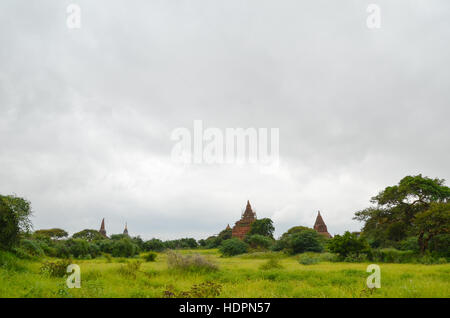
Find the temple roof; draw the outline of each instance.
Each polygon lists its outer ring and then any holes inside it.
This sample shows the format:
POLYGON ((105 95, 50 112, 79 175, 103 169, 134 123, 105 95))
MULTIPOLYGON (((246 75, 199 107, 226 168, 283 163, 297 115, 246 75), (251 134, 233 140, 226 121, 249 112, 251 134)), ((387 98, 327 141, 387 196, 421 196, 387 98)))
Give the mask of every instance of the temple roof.
POLYGON ((317 214, 316 220, 314 226, 314 230, 322 234, 328 235, 326 236, 331 237, 327 230, 327 227, 321 215, 320 216, 320 211, 318 211, 318 216, 317 214))
POLYGON ((250 204, 249 199, 247 202, 246 208, 242 216, 244 218, 256 218, 256 216, 255 211, 254 213, 250 204))

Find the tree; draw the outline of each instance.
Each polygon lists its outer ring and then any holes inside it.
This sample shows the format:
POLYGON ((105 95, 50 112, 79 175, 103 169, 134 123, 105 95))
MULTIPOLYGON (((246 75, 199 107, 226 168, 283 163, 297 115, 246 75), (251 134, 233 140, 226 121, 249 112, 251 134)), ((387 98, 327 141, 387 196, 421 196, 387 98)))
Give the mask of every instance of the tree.
POLYGON ((307 252, 320 252, 323 250, 323 246, 321 244, 320 235, 314 230, 304 230, 300 232, 294 233, 287 238, 287 250, 292 254, 307 252))
POLYGON ((253 234, 255 235, 246 236, 245 241, 247 243, 253 248, 258 248, 267 249, 272 245, 274 241, 272 238, 258 234, 253 234))
POLYGON ((46 229, 36 230, 34 233, 35 236, 43 236, 47 237, 51 239, 60 239, 68 236, 68 234, 65 230, 57 228, 52 228, 54 229, 46 229))
POLYGON ((358 238, 356 234, 347 231, 342 235, 336 235, 329 241, 328 246, 331 252, 338 254, 344 258, 352 253, 358 255, 364 252, 369 252, 369 246, 363 238, 358 238))
POLYGON ((163 251, 165 248, 164 244, 161 240, 154 238, 150 240, 144 242, 144 249, 147 251, 163 251))
POLYGON ((4 196, 0 195, 0 199, 4 204, 8 206, 11 211, 16 215, 18 222, 19 231, 23 233, 28 233, 32 228, 32 224, 30 218, 32 214, 31 206, 30 202, 22 198, 18 197, 14 195, 10 195, 4 196))
POLYGON ((219 249, 222 254, 226 256, 232 256, 242 254, 247 252, 248 250, 248 245, 244 242, 237 238, 234 238, 223 241, 219 249))
POLYGON ((79 232, 73 234, 72 237, 75 239, 82 239, 87 241, 90 242, 98 240, 102 240, 106 238, 102 235, 101 235, 99 231, 91 229, 86 229, 79 232))
POLYGON ((275 229, 273 225, 273 221, 269 218, 262 218, 264 219, 259 219, 254 221, 251 226, 251 228, 247 235, 252 235, 257 234, 273 238, 273 233, 275 229))
POLYGON ((439 202, 441 203, 432 203, 429 209, 423 212, 418 213, 415 217, 415 226, 418 236, 418 244, 419 244, 421 253, 423 253, 428 249, 429 241, 437 235, 442 234, 449 234, 450 218, 450 202, 446 203, 439 202))
POLYGON ((433 179, 420 175, 415 176, 406 176, 396 185, 387 187, 377 195, 371 198, 371 202, 376 205, 355 213, 354 219, 364 222, 363 231, 363 235, 371 241, 374 246, 382 245, 386 246, 393 242, 399 242, 411 235, 417 234, 415 223, 417 215, 429 209, 433 203, 446 203, 450 198, 450 188, 444 185, 445 180, 437 178, 433 179))
POLYGON ((18 242, 19 238, 19 221, 18 217, 10 208, 10 207, 0 200, 0 249, 9 249, 18 242))

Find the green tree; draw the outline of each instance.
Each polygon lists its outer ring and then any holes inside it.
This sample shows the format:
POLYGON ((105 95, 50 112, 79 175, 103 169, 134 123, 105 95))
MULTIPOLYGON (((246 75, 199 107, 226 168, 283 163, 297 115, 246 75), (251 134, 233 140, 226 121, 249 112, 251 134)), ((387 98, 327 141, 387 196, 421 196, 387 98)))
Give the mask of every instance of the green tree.
POLYGON ((0 200, 0 248, 8 250, 19 241, 19 221, 17 216, 10 208, 10 207, 0 200))
POLYGON ((371 202, 376 205, 355 213, 354 219, 364 222, 363 231, 363 235, 369 239, 374 246, 387 246, 393 242, 398 242, 404 240, 409 236, 417 234, 415 223, 417 215, 429 209, 433 203, 446 203, 450 198, 450 188, 444 185, 445 180, 441 179, 433 179, 420 175, 415 176, 406 176, 396 185, 387 187, 377 195, 372 198, 371 202))
POLYGON ((294 233, 287 238, 287 250, 292 254, 307 252, 323 252, 323 247, 321 243, 320 236, 315 230, 304 230, 299 232, 294 233))
POLYGON ((32 224, 30 218, 32 214, 31 206, 30 202, 25 199, 18 197, 14 195, 10 195, 4 196, 0 195, 0 201, 1 201, 10 208, 11 211, 15 214, 18 221, 19 231, 23 233, 28 233, 32 228, 32 224))
POLYGON ((54 229, 46 229, 36 230, 34 233, 35 236, 43 236, 47 237, 51 239, 59 239, 64 238, 68 236, 68 234, 65 230, 57 228, 52 228, 54 229))
POLYGON ((242 254, 247 252, 248 250, 248 246, 249 245, 237 238, 231 238, 233 239, 229 239, 222 242, 220 247, 219 248, 220 251, 223 255, 228 256, 232 256, 242 254))
POLYGON ((253 234, 255 235, 246 236, 245 241, 247 243, 251 246, 249 247, 256 248, 267 249, 272 245, 274 241, 272 238, 265 236, 257 234, 253 234))
POLYGON ((265 218, 261 219, 258 219, 253 222, 251 226, 251 228, 247 235, 253 235, 257 234, 273 238, 273 233, 275 229, 273 225, 273 221, 269 218, 265 218))
POLYGON ((360 237, 358 238, 356 234, 347 231, 342 235, 336 235, 329 241, 328 246, 329 250, 334 253, 339 254, 343 259, 350 254, 354 254, 358 255, 361 253, 369 253, 370 250, 368 245, 364 239, 360 237))
POLYGON ((86 229, 79 232, 73 234, 72 237, 75 239, 81 239, 85 240, 89 242, 106 239, 105 238, 99 231, 91 229, 86 229))
POLYGON ((450 202, 446 203, 438 202, 440 203, 432 203, 429 209, 420 213, 416 214, 414 223, 418 236, 418 244, 419 244, 421 253, 423 253, 428 249, 429 241, 439 234, 449 234, 450 218, 450 202))

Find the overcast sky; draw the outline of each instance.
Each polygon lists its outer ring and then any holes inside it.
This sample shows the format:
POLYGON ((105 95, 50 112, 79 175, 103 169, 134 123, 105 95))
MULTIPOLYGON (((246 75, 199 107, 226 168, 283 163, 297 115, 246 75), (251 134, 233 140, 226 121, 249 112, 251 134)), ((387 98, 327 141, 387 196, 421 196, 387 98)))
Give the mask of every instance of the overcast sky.
POLYGON ((259 218, 270 217, 274 222, 277 237, 294 225, 312 226, 319 209, 331 234, 360 230, 361 224, 352 219, 354 212, 370 205, 370 198, 385 187, 397 183, 403 176, 417 174, 450 180, 450 109, 450 3, 446 0, 401 1, 312 1, 214 0, 102 1, 74 0, 81 8, 81 29, 69 29, 66 24, 68 1, 46 0, 1 0, 0 8, 0 193, 21 195, 32 202, 34 229, 59 227, 73 233, 86 228, 98 229, 104 217, 108 234, 121 232, 127 221, 130 234, 167 239, 186 237, 205 238, 236 222, 249 199, 259 218), (172 141, 169 136, 176 127, 192 128, 198 118, 207 126, 221 129, 238 127, 280 128, 280 164, 278 169, 265 169, 259 165, 180 165, 171 160, 172 141), (367 6, 373 2, 381 7, 381 29, 370 29, 366 26, 367 6))

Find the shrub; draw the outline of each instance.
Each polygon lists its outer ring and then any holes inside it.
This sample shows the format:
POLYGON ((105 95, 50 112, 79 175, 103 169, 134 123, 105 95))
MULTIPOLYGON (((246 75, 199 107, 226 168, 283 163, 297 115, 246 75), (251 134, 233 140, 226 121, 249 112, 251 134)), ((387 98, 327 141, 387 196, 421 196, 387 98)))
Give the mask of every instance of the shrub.
POLYGON ((65 259, 66 260, 61 260, 54 262, 50 261, 44 262, 41 266, 40 270, 41 274, 48 275, 52 277, 62 277, 66 275, 67 273, 67 267, 72 263, 71 260, 65 259))
POLYGON ((303 231, 290 235, 287 240, 287 249, 289 253, 294 254, 306 252, 321 252, 323 249, 320 239, 319 235, 316 231, 312 230, 303 230, 303 231))
POLYGON ((302 253, 298 258, 298 260, 300 264, 307 265, 316 264, 320 262, 320 258, 317 256, 313 254, 307 253, 302 253))
POLYGON ((0 268, 2 268, 6 270, 16 271, 20 271, 25 269, 19 262, 16 256, 10 252, 2 251, 0 249, 0 268))
POLYGON ((370 248, 366 241, 362 238, 358 238, 355 233, 351 233, 347 231, 343 236, 337 235, 329 241, 328 247, 331 252, 339 254, 340 257, 343 258, 347 257, 350 253, 358 255, 360 253, 364 253, 370 255, 370 248))
POLYGON ((366 262, 368 259, 368 255, 364 253, 348 253, 346 257, 342 260, 345 262, 352 262, 356 263, 361 262, 366 262))
POLYGON ((149 252, 145 254, 144 253, 143 258, 144 258, 146 262, 154 262, 156 260, 157 256, 158 255, 154 252, 149 252))
POLYGON ((239 239, 235 238, 234 238, 223 241, 219 249, 222 254, 226 256, 232 256, 242 254, 247 252, 248 250, 248 244, 247 244, 239 239))
POLYGON ((170 269, 175 269, 184 271, 203 272, 209 272, 218 270, 218 266, 214 263, 203 256, 197 254, 191 255, 183 255, 179 253, 170 250, 167 254, 167 264, 170 269))
POLYGON ((37 242, 35 241, 30 240, 26 239, 22 239, 20 243, 20 247, 30 255, 35 257, 39 257, 44 256, 44 252, 37 242))
POLYGON ((268 260, 263 264, 260 267, 261 270, 281 269, 284 267, 280 264, 280 263, 278 258, 273 257, 268 260))
POLYGON ((417 254, 413 251, 409 250, 407 251, 403 251, 397 250, 393 248, 386 248, 384 249, 377 249, 372 251, 372 255, 371 259, 378 262, 399 263, 406 263, 414 261, 417 257, 417 254))
POLYGON ((115 257, 131 257, 137 254, 138 253, 138 249, 137 245, 133 243, 130 239, 124 238, 126 239, 123 239, 115 240, 113 245, 112 248, 111 254, 115 257))
POLYGON ((165 249, 164 244, 161 240, 153 238, 151 240, 144 242, 144 249, 147 251, 154 251, 159 252, 164 250, 165 249))
POLYGON ((68 253, 74 257, 79 258, 81 258, 86 255, 89 254, 89 243, 86 241, 82 239, 70 239, 65 242, 65 243, 68 253))
POLYGON ((273 244, 273 240, 269 237, 258 234, 254 234, 256 235, 250 235, 245 238, 245 242, 247 243, 253 248, 267 249, 273 244))
POLYGON ((140 262, 142 261, 136 261, 134 262, 130 262, 125 265, 122 265, 118 270, 119 274, 129 277, 136 278, 137 273, 139 270, 142 263, 140 262))
POLYGON ((206 298, 219 297, 222 287, 221 285, 213 282, 208 281, 197 285, 193 285, 189 291, 175 292, 173 286, 168 286, 168 289, 163 292, 163 297, 166 298, 206 298))

